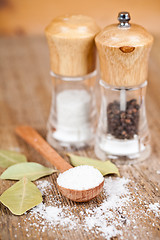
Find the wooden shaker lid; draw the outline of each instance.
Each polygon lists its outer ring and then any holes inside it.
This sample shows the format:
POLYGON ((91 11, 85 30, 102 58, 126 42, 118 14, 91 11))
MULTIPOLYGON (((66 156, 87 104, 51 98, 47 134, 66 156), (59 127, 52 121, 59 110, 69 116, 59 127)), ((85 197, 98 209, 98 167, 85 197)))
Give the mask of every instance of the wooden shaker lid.
POLYGON ((134 86, 141 84, 147 80, 148 68, 148 61, 149 55, 153 41, 152 35, 147 32, 144 28, 138 25, 134 24, 129 24, 130 17, 128 12, 123 12, 119 14, 119 18, 120 24, 114 24, 106 27, 97 35, 95 39, 98 50, 100 61, 101 74, 101 78, 109 84, 115 86, 123 87, 134 86), (126 18, 124 21, 124 14, 124 13, 126 18))
POLYGON ((96 55, 95 53, 96 49, 95 45, 94 40, 95 35, 100 31, 100 29, 92 18, 86 16, 78 15, 67 15, 55 18, 46 28, 45 31, 49 46, 50 52, 51 69, 54 73, 65 76, 80 76, 85 75, 95 70, 96 59, 96 55))

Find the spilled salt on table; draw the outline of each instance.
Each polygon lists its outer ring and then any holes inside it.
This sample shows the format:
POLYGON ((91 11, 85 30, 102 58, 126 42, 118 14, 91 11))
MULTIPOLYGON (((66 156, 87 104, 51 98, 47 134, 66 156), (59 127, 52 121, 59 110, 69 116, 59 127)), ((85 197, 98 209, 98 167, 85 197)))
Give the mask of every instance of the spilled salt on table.
POLYGON ((44 181, 40 180, 38 181, 37 182, 37 186, 40 190, 42 194, 44 194, 46 190, 47 189, 51 189, 52 187, 51 183, 46 180, 42 180, 44 181))
MULTIPOLYGON (((134 181, 124 178, 117 178, 115 179, 110 177, 105 179, 103 191, 103 200, 91 201, 92 204, 77 204, 81 209, 77 216, 77 206, 76 202, 71 205, 67 205, 61 201, 58 195, 53 194, 54 190, 54 185, 46 180, 44 185, 42 181, 37 181, 36 183, 40 191, 42 191, 45 195, 45 201, 26 214, 26 218, 24 219, 25 225, 25 229, 30 229, 27 232, 27 237, 33 237, 33 231, 37 231, 37 236, 46 237, 46 232, 43 236, 43 232, 53 231, 55 239, 60 239, 56 234, 59 230, 61 225, 61 231, 63 236, 63 240, 68 240, 68 234, 65 238, 65 232, 76 228, 76 231, 87 232, 87 236, 90 236, 90 239, 94 238, 95 234, 100 238, 109 240, 116 236, 119 240, 124 239, 139 239, 137 236, 137 231, 139 228, 140 221, 146 221, 150 224, 150 228, 154 227, 158 227, 158 220, 160 216, 159 205, 160 203, 152 204, 146 201, 145 197, 141 194, 139 194, 139 188, 134 181), (128 228, 131 230, 130 235, 128 235, 128 228), (139 205, 138 212, 135 206, 139 205), (154 215, 150 215, 150 211, 154 213, 154 215), (130 188, 128 188, 128 184, 130 184, 130 188)), ((152 231, 148 232, 145 227, 145 229, 148 239, 153 239, 152 231)), ((16 228, 23 227, 23 223, 20 223, 16 228)))
POLYGON ((155 215, 156 217, 160 216, 160 203, 156 202, 158 203, 151 204, 153 203, 149 204, 149 206, 148 211, 152 211, 155 215))
POLYGON ((90 189, 96 187, 102 183, 104 179, 102 173, 101 175, 100 171, 95 168, 91 166, 85 165, 81 165, 83 166, 78 166, 70 169, 62 173, 58 176, 57 181, 58 185, 65 188, 76 190, 85 190, 90 189))
MULTIPOLYGON (((118 230, 119 226, 123 225, 123 221, 119 221, 119 220, 116 216, 118 208, 120 210, 123 206, 127 205, 130 199, 130 194, 127 185, 130 180, 123 178, 118 178, 114 180, 110 178, 106 178, 104 185, 104 194, 105 198, 100 204, 92 206, 85 205, 85 209, 83 209, 79 212, 79 216, 77 216, 76 211, 76 205, 70 206, 64 206, 62 202, 60 202, 57 196, 50 195, 49 192, 51 191, 50 187, 46 190, 45 194, 45 198, 48 196, 50 206, 44 203, 39 204, 38 206, 32 209, 25 220, 26 224, 29 223, 30 228, 32 226, 39 230, 36 230, 42 232, 48 231, 48 229, 55 231, 56 227, 63 226, 63 231, 68 230, 77 229, 77 227, 91 233, 95 232, 106 239, 110 239, 110 238, 118 235, 122 235, 122 230, 118 230)), ((38 188, 44 193, 44 183, 41 184, 42 181, 38 181, 38 188)))

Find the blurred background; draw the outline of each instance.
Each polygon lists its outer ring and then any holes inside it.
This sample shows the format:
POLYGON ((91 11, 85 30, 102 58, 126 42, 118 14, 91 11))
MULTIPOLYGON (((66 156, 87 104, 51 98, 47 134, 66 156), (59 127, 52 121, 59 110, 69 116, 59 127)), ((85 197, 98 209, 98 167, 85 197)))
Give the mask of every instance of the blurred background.
POLYGON ((102 27, 109 24, 116 22, 117 15, 119 11, 129 11, 133 22, 143 25, 145 28, 155 35, 160 33, 160 0, 113 0, 109 1, 105 0, 79 0, 81 1, 73 0, 0 0, 0 35, 12 35, 35 34, 43 34, 45 26, 56 16, 68 13, 69 14, 81 14, 88 15, 95 18, 98 24, 102 27))
MULTIPOLYGON (((4 126, 27 123, 33 126, 46 126, 47 121, 50 109, 52 82, 49 74, 50 68, 50 61, 48 47, 46 39, 44 35, 44 29, 55 16, 66 14, 81 14, 93 17, 102 28, 107 25, 117 22, 117 16, 120 11, 129 11, 131 15, 131 22, 139 24, 143 26, 154 35, 154 42, 149 63, 149 84, 147 92, 147 105, 148 111, 153 111, 153 106, 157 109, 154 114, 158 114, 160 106, 160 96, 159 92, 160 84, 160 7, 160 0, 113 0, 109 1, 105 0, 0 0, 0 108, 2 113, 0 119, 0 126, 4 126)), ((158 115, 154 119, 154 121, 159 121, 158 115)), ((157 125, 154 122, 153 127, 157 125)))

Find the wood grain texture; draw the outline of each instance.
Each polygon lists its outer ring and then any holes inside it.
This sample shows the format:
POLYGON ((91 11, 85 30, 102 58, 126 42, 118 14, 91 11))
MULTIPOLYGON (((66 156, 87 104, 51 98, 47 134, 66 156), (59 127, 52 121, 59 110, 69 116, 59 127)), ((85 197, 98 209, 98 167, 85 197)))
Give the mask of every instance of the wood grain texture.
POLYGON ((96 49, 94 39, 95 35, 100 31, 100 29, 92 18, 86 16, 80 15, 64 15, 56 18, 46 27, 45 32, 47 37, 50 53, 51 70, 55 73, 64 76, 82 76, 87 74, 95 70, 96 62, 96 49))
POLYGON ((66 161, 52 148, 50 146, 39 134, 39 133, 29 126, 25 126, 24 125, 16 127, 15 131, 18 136, 19 136, 36 150, 48 161, 61 172, 67 171, 69 169, 73 167, 66 161))
POLYGON ((95 39, 98 50, 100 60, 101 76, 102 79, 109 84, 115 86, 121 86, 126 87, 133 86, 137 86, 145 82, 148 78, 148 64, 149 56, 151 48, 153 41, 152 35, 147 32, 144 28, 138 25, 131 23, 131 26, 127 28, 118 27, 118 23, 116 24, 110 25, 106 27, 97 35, 95 39))
MULTIPOLYGON (((38 130, 42 137, 46 137, 46 126, 51 99, 51 88, 52 84, 49 75, 49 57, 47 49, 47 44, 44 37, 18 37, 14 38, 0 38, 0 71, 1 75, 0 84, 0 107, 1 111, 0 118, 0 148, 14 150, 18 150, 26 155, 29 161, 37 162, 49 167, 52 167, 49 163, 19 138, 15 135, 14 130, 17 125, 22 124, 27 124, 32 126, 38 130)), ((159 90, 160 84, 159 80, 160 76, 160 36, 156 36, 154 45, 151 54, 151 58, 149 64, 149 84, 147 94, 147 110, 152 139, 152 156, 142 164, 131 166, 120 166, 120 175, 130 179, 129 187, 133 198, 135 197, 134 203, 126 209, 129 215, 131 210, 135 210, 135 217, 138 212, 142 213, 138 218, 128 226, 124 224, 122 228, 123 234, 123 239, 128 240, 140 239, 151 240, 160 240, 160 220, 151 212, 145 217, 146 208, 145 203, 154 203, 160 201, 160 175, 156 173, 160 168, 160 146, 159 142, 160 134, 160 97, 159 90)), ((82 240, 92 240, 97 239, 104 240, 104 237, 90 231, 85 231, 77 224, 77 229, 68 231, 61 227, 58 227, 53 230, 48 229, 43 232, 37 231, 36 226, 39 220, 34 220, 34 225, 31 226, 27 219, 28 214, 23 216, 18 217, 11 214, 7 208, 0 204, 0 240, 20 240, 33 239, 58 239, 73 240, 77 239, 82 240)), ((103 194, 90 202, 78 204, 68 200, 62 196, 56 187, 56 183, 57 173, 44 179, 46 179, 55 185, 44 199, 45 203, 49 203, 50 196, 56 196, 64 206, 70 206, 71 212, 75 212, 77 218, 81 219, 80 211, 85 212, 86 209, 93 207, 102 202, 103 194)), ((0 179, 0 194, 14 183, 10 181, 5 181, 0 179)), ((77 154, 84 156, 95 157, 92 147, 86 151, 79 151, 77 154)), ((64 151, 60 154, 67 160, 64 151)), ((4 169, 0 169, 1 174, 4 169)), ((115 239, 120 239, 118 235, 115 239)))
POLYGON ((59 185, 58 184, 58 188, 62 194, 64 196, 73 201, 78 202, 88 202, 88 201, 93 199, 99 195, 102 191, 104 183, 104 180, 101 184, 93 188, 86 190, 77 190, 77 191, 70 189, 65 188, 59 185))

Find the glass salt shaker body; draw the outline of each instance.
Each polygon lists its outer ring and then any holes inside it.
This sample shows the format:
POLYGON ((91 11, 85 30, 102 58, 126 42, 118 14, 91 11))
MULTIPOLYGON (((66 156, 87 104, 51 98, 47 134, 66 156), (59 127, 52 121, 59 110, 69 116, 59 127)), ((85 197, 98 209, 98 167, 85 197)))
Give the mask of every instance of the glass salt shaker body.
POLYGON ((93 140, 95 135, 95 121, 97 114, 96 108, 95 89, 97 77, 97 73, 96 70, 91 73, 81 77, 67 77, 61 76, 51 72, 51 75, 53 79, 52 100, 49 118, 47 128, 48 132, 47 137, 48 142, 57 149, 64 148, 70 150, 74 150, 82 148, 93 144, 93 140))
POLYGON ((46 29, 46 34, 50 51, 51 62, 52 92, 52 102, 47 127, 48 132, 47 135, 47 140, 52 146, 58 150, 66 149, 67 150, 76 150, 93 144, 93 140, 95 135, 96 106, 95 91, 97 79, 96 62, 96 58, 94 38, 100 28, 95 23, 93 19, 82 15, 71 15, 69 16, 64 16, 54 19, 46 29))
POLYGON ((97 131, 96 135, 95 150, 96 155, 102 160, 110 159, 119 164, 132 164, 146 159, 150 154, 150 138, 146 114, 145 99, 147 83, 148 58, 153 40, 152 36, 143 28, 137 25, 130 25, 129 22, 130 18, 129 13, 125 12, 119 14, 120 25, 112 25, 105 28, 96 38, 96 42, 98 49, 100 58, 101 74, 102 78, 99 82, 101 90, 101 107, 97 131), (136 43, 134 42, 136 38, 136 43))

